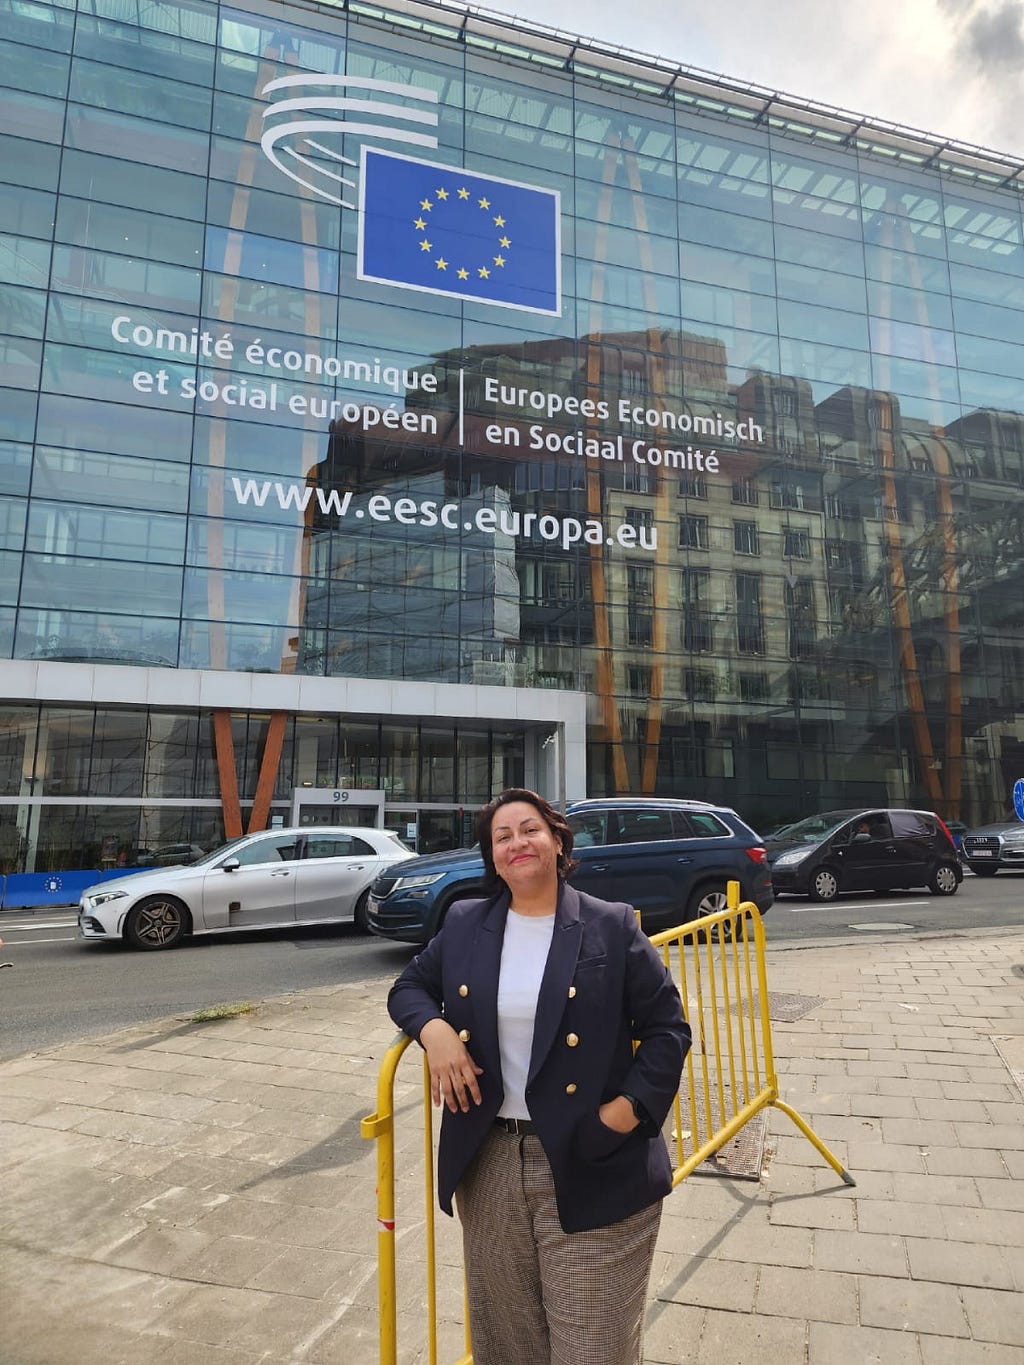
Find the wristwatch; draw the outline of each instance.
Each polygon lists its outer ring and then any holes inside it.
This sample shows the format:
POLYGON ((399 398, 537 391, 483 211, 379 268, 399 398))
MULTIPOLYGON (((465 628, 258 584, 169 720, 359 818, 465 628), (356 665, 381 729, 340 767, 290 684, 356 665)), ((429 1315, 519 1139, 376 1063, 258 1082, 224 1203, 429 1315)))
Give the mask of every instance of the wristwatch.
POLYGON ((626 1092, 620 1092, 621 1097, 629 1101, 635 1117, 640 1124, 646 1123, 648 1117, 644 1108, 636 1097, 626 1092))

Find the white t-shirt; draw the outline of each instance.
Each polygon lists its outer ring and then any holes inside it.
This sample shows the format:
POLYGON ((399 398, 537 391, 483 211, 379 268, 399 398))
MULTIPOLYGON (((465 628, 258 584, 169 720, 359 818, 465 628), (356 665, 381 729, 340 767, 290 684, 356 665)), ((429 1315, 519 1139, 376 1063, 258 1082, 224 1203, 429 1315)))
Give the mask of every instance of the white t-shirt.
POLYGON ((507 916, 500 967, 497 997, 498 1034, 504 1097, 499 1116, 526 1119, 530 1117, 525 1095, 525 1091, 532 1049, 537 1002, 553 933, 555 916, 525 916, 510 910, 507 916))

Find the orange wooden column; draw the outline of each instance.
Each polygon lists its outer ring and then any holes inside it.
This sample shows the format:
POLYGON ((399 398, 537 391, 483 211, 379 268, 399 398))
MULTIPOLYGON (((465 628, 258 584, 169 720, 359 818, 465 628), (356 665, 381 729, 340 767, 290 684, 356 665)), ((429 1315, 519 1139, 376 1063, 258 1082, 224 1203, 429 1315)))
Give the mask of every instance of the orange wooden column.
POLYGON ((288 712, 276 711, 271 713, 263 752, 260 763, 259 775, 247 832, 252 833, 264 830, 267 826, 269 812, 281 756, 288 712))
POLYGON ((213 712, 214 735, 220 793, 223 814, 225 838, 230 840, 242 836, 242 825, 236 765, 231 725, 231 711, 217 707, 213 712))

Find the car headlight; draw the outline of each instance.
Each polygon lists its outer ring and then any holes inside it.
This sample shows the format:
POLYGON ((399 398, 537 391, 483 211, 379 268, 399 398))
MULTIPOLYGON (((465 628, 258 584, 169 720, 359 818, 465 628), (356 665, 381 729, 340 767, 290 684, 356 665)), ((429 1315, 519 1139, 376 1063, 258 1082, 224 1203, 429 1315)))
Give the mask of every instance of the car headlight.
POLYGON ((102 891, 89 896, 87 899, 90 907, 95 909, 107 903, 126 897, 128 893, 124 890, 113 890, 109 891, 102 891))
POLYGON ((793 866, 803 861, 808 855, 810 850, 798 850, 800 849, 786 852, 780 855, 775 861, 774 866, 793 866))
POLYGON ((396 891, 428 886, 443 878, 444 873, 431 874, 398 877, 392 890, 396 891))

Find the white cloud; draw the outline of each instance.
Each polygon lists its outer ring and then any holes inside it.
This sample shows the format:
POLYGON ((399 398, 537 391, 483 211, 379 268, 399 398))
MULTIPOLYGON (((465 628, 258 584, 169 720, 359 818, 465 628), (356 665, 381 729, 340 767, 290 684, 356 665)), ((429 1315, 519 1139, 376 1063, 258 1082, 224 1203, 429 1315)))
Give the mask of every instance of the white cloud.
POLYGON ((787 0, 770 6, 762 0, 731 0, 715 5, 684 0, 643 0, 630 6, 614 0, 593 0, 586 8, 569 0, 512 0, 521 17, 791 94, 1024 159, 1024 0, 828 0, 787 0))

